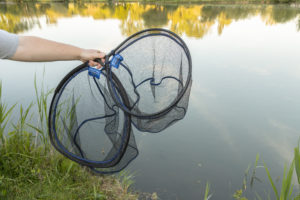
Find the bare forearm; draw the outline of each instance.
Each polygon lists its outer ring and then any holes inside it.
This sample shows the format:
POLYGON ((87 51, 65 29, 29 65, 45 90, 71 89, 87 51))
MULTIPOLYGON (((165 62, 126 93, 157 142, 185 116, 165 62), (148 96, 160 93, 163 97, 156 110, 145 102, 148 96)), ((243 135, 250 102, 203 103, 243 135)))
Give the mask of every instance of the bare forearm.
POLYGON ((35 62, 46 61, 69 60, 80 60, 83 49, 74 46, 56 42, 44 39, 38 37, 28 36, 20 36, 19 39, 19 45, 16 52, 12 58, 11 57, 12 60, 25 61, 35 62))

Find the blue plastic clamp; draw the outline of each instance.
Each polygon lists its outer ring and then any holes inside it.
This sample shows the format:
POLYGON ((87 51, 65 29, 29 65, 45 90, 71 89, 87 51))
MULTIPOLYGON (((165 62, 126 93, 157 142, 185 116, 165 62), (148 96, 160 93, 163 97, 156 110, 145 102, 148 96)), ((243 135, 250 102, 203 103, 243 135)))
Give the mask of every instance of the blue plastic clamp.
POLYGON ((100 77, 100 75, 102 72, 103 71, 96 68, 92 67, 89 66, 88 69, 88 73, 89 75, 97 78, 98 80, 100 77))
POLYGON ((118 70, 120 62, 123 61, 123 57, 121 55, 117 54, 115 55, 114 56, 110 62, 110 65, 113 67, 117 68, 118 70))

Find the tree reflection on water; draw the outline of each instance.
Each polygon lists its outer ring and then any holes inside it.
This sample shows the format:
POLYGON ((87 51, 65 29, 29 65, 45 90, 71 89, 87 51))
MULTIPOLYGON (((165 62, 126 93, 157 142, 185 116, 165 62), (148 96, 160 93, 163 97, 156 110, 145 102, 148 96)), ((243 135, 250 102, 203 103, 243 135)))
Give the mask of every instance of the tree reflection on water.
POLYGON ((153 27, 165 27, 181 35, 184 34, 190 37, 201 38, 209 33, 212 26, 217 25, 218 33, 221 35, 225 27, 229 25, 234 21, 246 19, 250 17, 259 16, 266 25, 271 25, 279 23, 285 23, 292 20, 298 20, 297 29, 300 30, 300 8, 290 5, 204 5, 190 4, 164 5, 136 3, 68 3, 21 3, 15 4, 4 3, 0 4, 0 28, 12 32, 17 33, 29 30, 36 26, 40 26, 40 19, 45 16, 47 24, 56 24, 58 19, 63 18, 76 16, 89 17, 96 19, 117 19, 121 21, 120 28, 125 37, 143 29, 153 27))

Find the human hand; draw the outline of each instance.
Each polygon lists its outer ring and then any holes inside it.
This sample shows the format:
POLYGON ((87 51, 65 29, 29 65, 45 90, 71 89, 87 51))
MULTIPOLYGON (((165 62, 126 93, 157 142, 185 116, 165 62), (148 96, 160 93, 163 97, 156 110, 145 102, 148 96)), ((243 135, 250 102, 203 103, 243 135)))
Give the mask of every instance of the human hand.
POLYGON ((100 58, 104 64, 105 60, 105 53, 102 52, 98 50, 88 49, 83 49, 81 52, 80 56, 80 60, 83 62, 89 61, 89 65, 91 66, 95 66, 98 69, 102 67, 99 63, 94 61, 96 58, 100 58))

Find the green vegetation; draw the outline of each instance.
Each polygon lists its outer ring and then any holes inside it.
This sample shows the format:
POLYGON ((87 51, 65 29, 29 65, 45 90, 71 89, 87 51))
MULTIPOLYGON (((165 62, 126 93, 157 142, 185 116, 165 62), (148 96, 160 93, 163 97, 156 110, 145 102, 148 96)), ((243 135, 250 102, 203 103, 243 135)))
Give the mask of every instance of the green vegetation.
POLYGON ((300 166, 299 160, 300 162, 299 144, 298 147, 294 149, 294 158, 292 162, 289 167, 285 166, 282 179, 282 183, 280 193, 278 191, 272 178, 270 174, 270 172, 265 162, 263 160, 264 167, 276 198, 276 200, 299 200, 300 198, 300 193, 298 192, 297 191, 295 195, 293 192, 293 188, 294 186, 292 177, 295 169, 296 173, 296 174, 298 182, 298 186, 300 186, 300 170, 299 166, 300 166))
MULTIPOLYGON (((35 79, 34 85, 36 94, 36 104, 31 103, 26 109, 21 104, 18 111, 19 115, 16 124, 10 124, 12 113, 19 106, 16 104, 10 107, 3 103, 2 94, 2 85, 0 80, 0 199, 6 200, 14 199, 18 200, 29 199, 55 199, 59 200, 72 199, 115 200, 132 200, 141 199, 158 200, 159 198, 156 193, 149 194, 147 193, 134 193, 130 190, 130 186, 134 183, 134 173, 130 173, 125 170, 114 176, 105 176, 93 174, 88 168, 83 167, 59 154, 51 145, 48 139, 47 128, 46 123, 48 119, 48 110, 47 106, 48 98, 53 92, 53 90, 45 92, 43 85, 39 90, 35 79), (34 116, 32 112, 39 114, 34 116)), ((206 183, 204 195, 204 200, 209 200, 213 196, 210 193, 210 184, 206 183)))
MULTIPOLYGON (((50 146, 47 136, 47 127, 45 124, 47 120, 47 105, 48 97, 53 91, 44 92, 43 88, 39 91, 35 80, 36 104, 31 104, 25 108, 21 105, 19 107, 19 116, 17 122, 10 127, 12 111, 16 109, 17 105, 9 107, 2 102, 2 86, 0 81, 0 199, 90 199, 109 200, 124 199, 129 200, 137 199, 138 195, 131 192, 130 187, 133 183, 133 174, 124 171, 116 176, 97 176, 93 174, 86 168, 82 167, 59 154, 50 146), (33 118, 32 111, 36 107, 38 115, 33 118), (31 121, 35 122, 34 126, 31 121)), ((293 178, 294 172, 297 178, 298 186, 300 186, 300 143, 294 150, 294 158, 289 166, 285 165, 280 188, 277 187, 265 162, 264 162, 257 153, 250 178, 248 178, 251 165, 248 166, 245 172, 242 189, 237 190, 233 195, 234 200, 248 200, 245 193, 249 184, 251 189, 256 181, 263 182, 256 176, 258 168, 264 168, 274 196, 277 200, 300 200, 300 192, 294 190, 293 178), (258 165, 261 159, 263 166, 258 165)), ((206 183, 204 195, 204 200, 209 200, 213 196, 210 190, 210 184, 206 183)), ((158 199, 157 194, 143 194, 145 198, 154 200, 158 199)), ((265 196, 255 193, 257 200, 266 199, 271 199, 269 193, 265 196)))
POLYGON ((243 190, 241 189, 239 190, 238 190, 233 194, 233 198, 237 200, 247 200, 247 198, 242 196, 243 194, 243 190))
POLYGON ((132 177, 127 173, 122 173, 119 177, 107 176, 96 176, 90 172, 87 168, 82 167, 59 154, 51 146, 47 138, 45 123, 47 119, 47 100, 50 93, 42 90, 38 95, 38 90, 36 86, 37 100, 37 108, 39 115, 38 123, 33 125, 30 123, 35 120, 31 112, 34 108, 34 104, 31 104, 26 108, 20 105, 19 110, 20 116, 16 123, 9 128, 10 119, 12 112, 17 106, 8 107, 2 101, 1 81, 0 84, 0 199, 18 199, 22 200, 27 199, 94 199, 104 200, 114 199, 137 199, 137 195, 129 191, 129 187, 133 182, 132 177))
MULTIPOLYGON (((276 199, 277 200, 300 200, 300 195, 299 191, 294 191, 293 176, 295 170, 296 174, 296 175, 298 183, 298 189, 300 185, 300 151, 299 144, 297 145, 299 146, 294 149, 294 158, 291 163, 289 167, 285 166, 282 178, 280 191, 276 186, 276 184, 271 175, 269 168, 268 168, 266 163, 262 160, 263 166, 264 169, 268 178, 269 183, 271 186, 273 194, 276 199)), ((258 168, 258 162, 260 158, 259 154, 257 154, 256 159, 254 166, 253 171, 250 182, 250 185, 252 188, 254 180, 258 180, 259 182, 263 182, 258 178, 256 176, 256 171, 258 168)), ((246 187, 243 187, 243 189, 238 190, 234 193, 233 198, 237 200, 248 200, 247 198, 243 196, 243 192, 244 194, 246 190, 246 187)), ((263 197, 255 192, 256 198, 254 199, 263 200, 261 199, 266 199, 271 200, 271 198, 269 194, 265 197, 263 197)), ((250 165, 245 172, 245 177, 243 181, 243 185, 247 185, 247 178, 250 167, 250 165)))
POLYGON ((210 185, 207 181, 206 185, 204 197, 204 200, 209 200, 212 196, 212 194, 209 194, 210 190, 210 185))
POLYGON ((294 167, 294 160, 292 163, 289 168, 288 173, 286 173, 287 167, 286 169, 286 165, 284 169, 282 184, 281 189, 280 195, 270 174, 269 170, 264 161, 263 161, 266 172, 270 183, 274 192, 276 199, 277 200, 283 200, 292 199, 296 199, 297 197, 292 198, 292 193, 293 189, 292 182, 292 178, 294 167))

